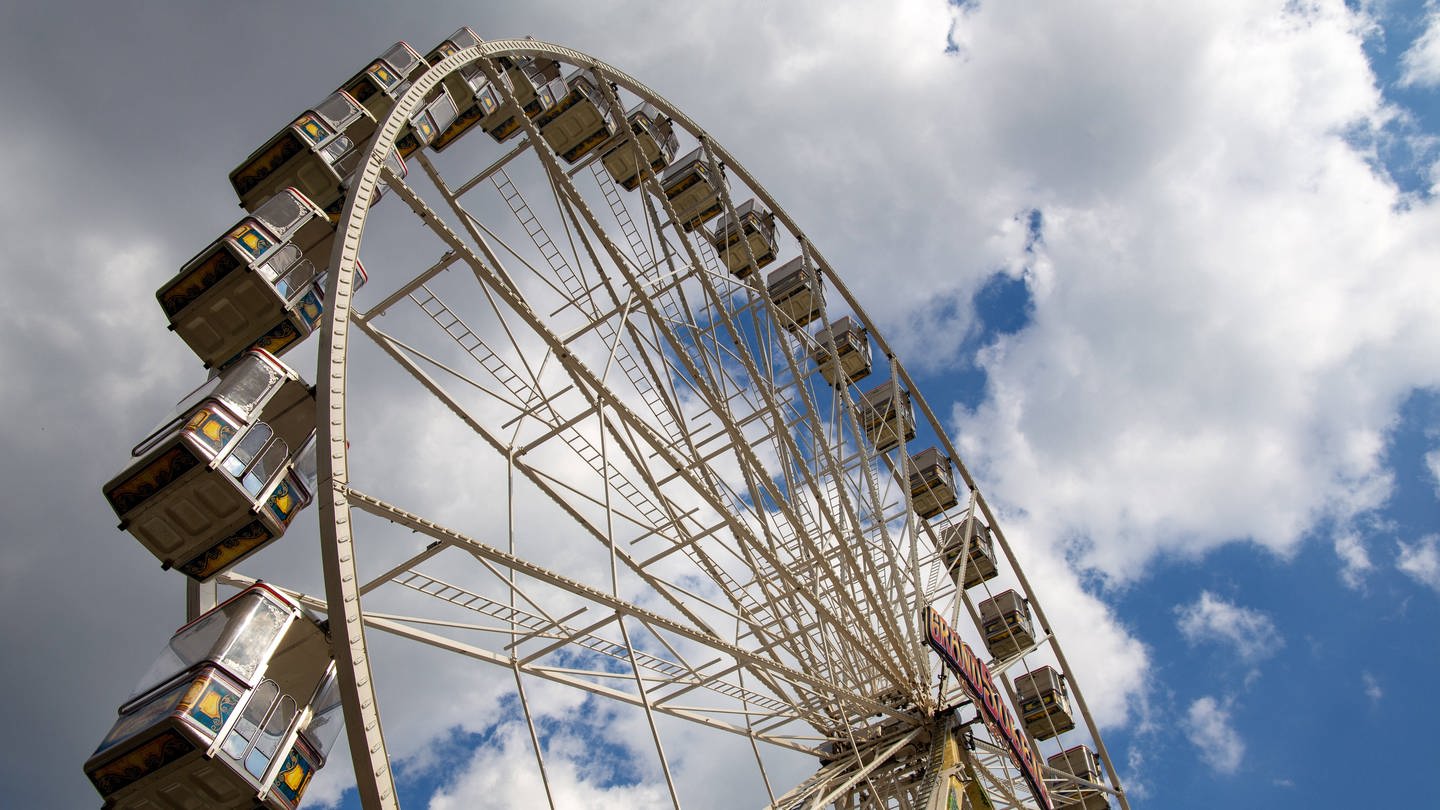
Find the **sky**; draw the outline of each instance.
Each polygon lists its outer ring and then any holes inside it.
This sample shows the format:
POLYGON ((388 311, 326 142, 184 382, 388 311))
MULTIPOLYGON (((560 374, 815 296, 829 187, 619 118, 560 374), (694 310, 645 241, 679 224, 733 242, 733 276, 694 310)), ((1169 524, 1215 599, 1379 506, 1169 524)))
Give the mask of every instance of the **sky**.
MULTIPOLYGON (((0 6, 0 96, 10 181, 0 200, 0 413, 0 637, 4 643, 0 793, 17 807, 76 807, 98 801, 80 767, 110 725, 114 710, 183 617, 183 585, 117 530, 99 487, 123 465, 129 448, 201 374, 183 345, 165 331, 153 289, 238 217, 225 174, 263 139, 400 38, 424 51, 463 23, 490 39, 531 35, 592 54, 644 80, 708 129, 801 223, 896 347, 997 510, 1075 666, 1137 808, 1411 806, 1428 791, 1440 710, 1429 689, 1440 658, 1440 275, 1434 272, 1440 232, 1440 7, 1423 1, 1221 0, 1204 4, 1072 2, 743 2, 694 8, 642 0, 602 3, 82 3, 0 6)), ((521 807, 537 790, 524 726, 503 682, 444 692, 455 662, 415 659, 390 640, 376 642, 382 708, 405 807, 521 807)), ((639 717, 559 688, 539 695, 553 779, 562 794, 604 807, 669 806, 663 783, 627 746, 639 717)), ((443 434, 376 401, 377 446, 403 443, 431 490, 453 485, 443 434)), ((727 807, 730 750, 708 758, 698 749, 678 764, 685 807, 727 807)), ((314 582, 316 556, 299 542, 256 558, 260 571, 314 582)), ((309 806, 358 807, 341 758, 315 782, 309 806)), ((802 779, 808 763, 785 759, 778 772, 802 779)))

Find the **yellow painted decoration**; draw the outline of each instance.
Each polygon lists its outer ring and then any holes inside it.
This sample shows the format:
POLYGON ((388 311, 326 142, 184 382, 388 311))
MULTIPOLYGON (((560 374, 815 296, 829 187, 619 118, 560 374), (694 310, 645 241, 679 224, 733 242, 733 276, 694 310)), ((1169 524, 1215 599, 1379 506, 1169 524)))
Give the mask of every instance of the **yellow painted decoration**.
POLYGON ((188 711, 199 699, 210 679, 205 676, 201 676, 193 681, 185 694, 180 700, 177 705, 177 709, 182 712, 188 711))
POLYGON ((392 73, 381 63, 376 63, 371 70, 371 75, 377 80, 387 87, 394 84, 396 79, 392 73))
POLYGON ((297 760, 295 765, 281 775, 286 786, 293 792, 298 792, 307 775, 305 770, 297 760))
POLYGON ((277 490, 271 502, 275 509, 284 514, 288 515, 294 507, 294 498, 288 486, 277 490))
POLYGON ((146 741, 116 758, 88 771, 87 775, 102 796, 106 797, 183 757, 194 750, 194 746, 173 729, 167 729, 157 736, 146 741))
POLYGON ((196 411, 186 425, 184 430, 207 444, 210 451, 218 453, 235 435, 236 429, 219 415, 209 408, 203 408, 196 411))
POLYGON ((288 319, 283 321, 255 342, 255 346, 263 349, 277 356, 283 353, 287 348, 301 337, 296 327, 288 319))
POLYGON ((207 692, 197 708, 201 712, 211 717, 219 717, 221 710, 221 697, 218 691, 211 691, 207 692))
POLYGON ((193 432, 202 430, 206 421, 211 415, 211 410, 202 408, 197 410, 186 425, 185 430, 193 432))
POLYGON ((323 309, 315 299, 308 296, 300 301, 299 312, 308 324, 314 324, 323 313, 323 309))
POLYGON ((198 463, 194 454, 185 446, 175 446, 157 457, 140 471, 108 491, 106 495, 118 514, 122 516, 139 504, 170 484, 198 463))
POLYGON ((221 435, 222 425, 218 420, 211 420, 206 422, 202 429, 203 434, 208 438, 221 443, 223 439, 221 435))
POLYGON ((994 805, 985 789, 976 778, 966 784, 966 793, 971 805, 976 810, 994 810, 994 805))
POLYGON ((270 532, 257 520, 253 520, 242 528, 183 565, 177 567, 179 571, 198 581, 203 581, 229 566, 271 540, 270 532))
POLYGON ((318 143, 326 138, 328 133, 324 127, 312 116, 306 115, 297 120, 296 125, 312 142, 318 143))
POLYGON ((241 248, 253 258, 258 258, 272 247, 272 242, 263 233, 248 222, 231 231, 229 237, 237 242, 241 248))
POLYGON ((314 772, 314 767, 306 758, 302 752, 301 748, 298 744, 287 756, 273 784, 274 790, 271 795, 286 801, 292 806, 299 802, 314 772))
POLYGON ((968 756, 962 759, 968 779, 965 780, 964 792, 969 802, 970 810, 996 810, 985 789, 981 783, 972 758, 968 756))

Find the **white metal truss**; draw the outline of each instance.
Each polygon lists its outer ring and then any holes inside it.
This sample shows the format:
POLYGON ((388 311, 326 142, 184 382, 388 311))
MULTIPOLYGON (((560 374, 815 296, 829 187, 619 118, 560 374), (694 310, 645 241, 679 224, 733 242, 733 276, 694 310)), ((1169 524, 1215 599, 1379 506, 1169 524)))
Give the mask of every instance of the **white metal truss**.
MULTIPOLYGON (((920 611, 931 604, 980 624, 970 593, 957 589, 938 549, 939 530, 977 512, 991 528, 1010 578, 1036 613, 1038 644, 991 666, 1014 703, 1010 676, 1043 655, 1069 674, 1068 660, 995 517, 920 390, 832 265, 758 182, 696 123, 637 80, 582 53, 536 40, 499 40, 451 54, 418 78, 383 121, 350 183, 332 258, 317 374, 323 594, 290 593, 329 618, 357 784, 366 808, 398 808, 366 635, 375 630, 511 671, 547 796, 554 802, 526 682, 560 683, 641 711, 673 804, 683 802, 668 763, 664 725, 674 720, 747 739, 773 808, 931 807, 938 764, 937 722, 975 710, 927 649, 920 611), (812 331, 796 328, 769 294, 763 270, 739 280, 728 272, 704 220, 689 231, 646 160, 636 191, 621 190, 594 153, 574 165, 562 161, 527 114, 515 145, 495 147, 477 127, 465 137, 496 150, 479 171, 452 180, 454 160, 415 153, 407 178, 382 163, 424 98, 450 73, 477 64, 513 114, 522 109, 498 59, 551 58, 586 72, 622 122, 609 146, 642 152, 623 110, 644 101, 672 120, 717 183, 720 212, 737 222, 740 189, 773 212, 789 255, 800 255, 808 283, 825 288, 830 310, 853 314, 880 350, 876 373, 908 389, 925 432, 955 464, 967 506, 922 520, 911 502, 907 443, 879 452, 856 417, 860 389, 828 386, 815 372, 812 331), (505 476, 504 525, 473 529, 386 490, 384 471, 351 469, 354 415, 346 407, 372 374, 427 398, 460 443, 487 448, 505 476), (362 311, 353 300, 356 271, 376 189, 388 187, 387 215, 418 219, 416 256, 441 257, 429 265, 372 267, 371 285, 383 287, 380 302, 362 311), (812 753, 821 764, 813 776, 795 787, 770 784, 766 751, 812 753), (514 529, 532 511, 543 513, 580 563, 514 529), (395 561, 369 545, 387 532, 424 535, 425 549, 395 561), (359 374, 351 337, 361 337, 372 365, 359 374)), ((997 808, 1038 806, 1003 744, 975 723, 965 758, 997 808)), ((1046 783, 1057 804, 1099 794, 1129 806, 1078 683, 1069 680, 1082 723, 1075 739, 1095 746, 1105 773, 1092 782, 1046 768, 1046 783)), ((750 243, 736 247, 757 265, 750 243)), ((228 572, 228 585, 252 581, 228 572)), ((816 326, 831 327, 824 307, 816 326)))

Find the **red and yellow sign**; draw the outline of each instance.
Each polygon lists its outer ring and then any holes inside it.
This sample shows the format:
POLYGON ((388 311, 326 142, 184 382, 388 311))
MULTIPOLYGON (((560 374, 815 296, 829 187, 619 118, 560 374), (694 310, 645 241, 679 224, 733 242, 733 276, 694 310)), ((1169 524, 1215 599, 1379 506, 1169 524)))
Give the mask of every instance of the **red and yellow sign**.
POLYGON ((920 618, 927 628, 927 641, 959 678, 967 693, 978 708, 979 713, 994 737, 1005 740, 1014 760, 1024 776, 1041 810, 1051 810, 1052 805, 1041 776, 1040 759, 1025 736, 1019 730, 1012 715, 986 666, 954 631, 937 611, 927 605, 920 618))

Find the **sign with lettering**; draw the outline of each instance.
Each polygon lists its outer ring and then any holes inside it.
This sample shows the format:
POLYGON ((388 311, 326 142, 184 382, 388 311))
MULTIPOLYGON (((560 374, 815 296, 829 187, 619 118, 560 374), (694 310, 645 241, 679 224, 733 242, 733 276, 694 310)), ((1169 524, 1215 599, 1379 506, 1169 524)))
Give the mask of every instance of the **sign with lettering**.
POLYGON ((1052 805, 1041 776, 1039 756, 1019 729, 988 669, 938 612, 928 605, 920 616, 927 629, 927 641, 956 675, 994 737, 1004 740, 1013 758, 1030 787, 1033 795, 1042 810, 1052 810, 1052 805))

